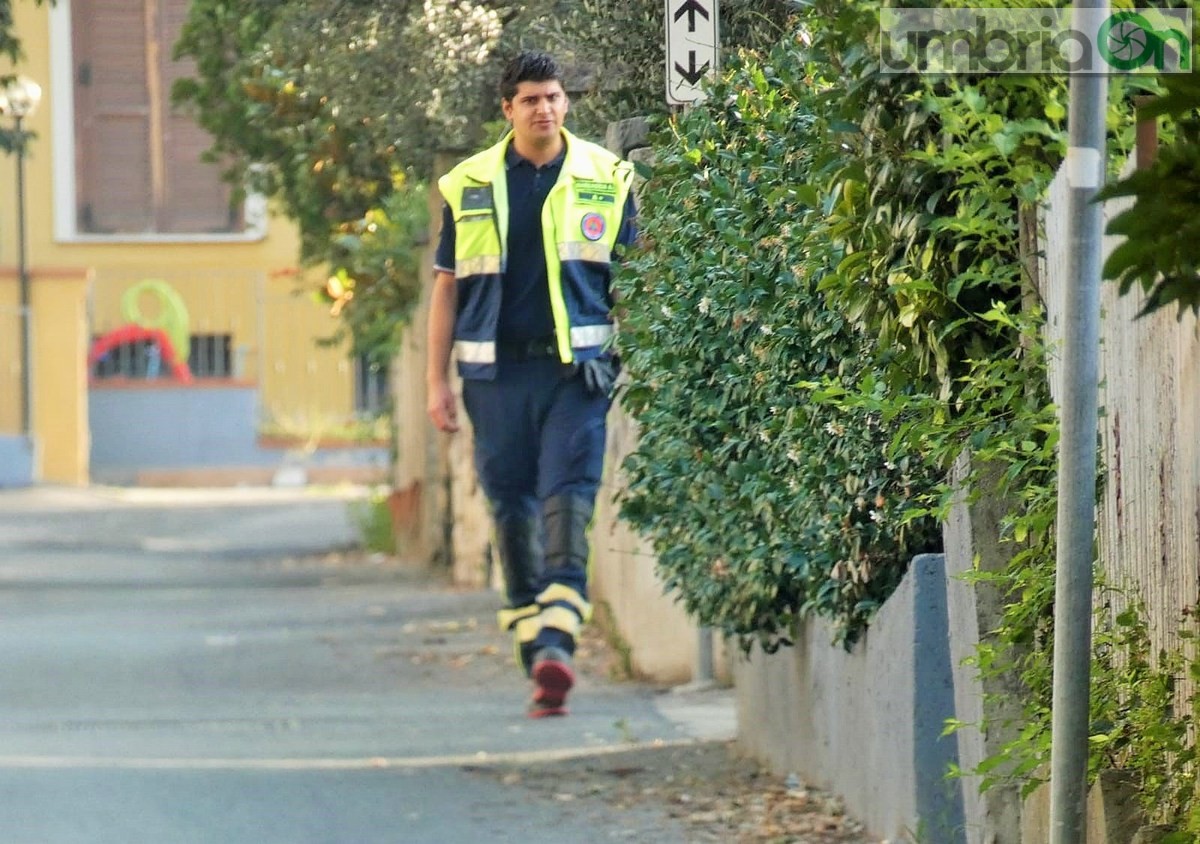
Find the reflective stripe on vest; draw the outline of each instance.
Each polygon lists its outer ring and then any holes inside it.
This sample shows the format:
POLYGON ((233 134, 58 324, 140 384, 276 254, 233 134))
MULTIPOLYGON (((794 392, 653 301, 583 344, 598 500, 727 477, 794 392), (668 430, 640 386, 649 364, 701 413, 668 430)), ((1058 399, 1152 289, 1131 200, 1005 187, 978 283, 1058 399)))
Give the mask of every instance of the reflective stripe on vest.
POLYGON ((570 328, 571 345, 576 348, 602 346, 610 340, 615 334, 613 326, 606 324, 604 325, 580 326, 570 328))
POLYGON ((603 243, 585 242, 571 242, 558 244, 558 258, 563 261, 575 260, 606 264, 610 262, 611 248, 603 243))
POLYGON ((454 349, 458 360, 465 363, 486 364, 496 363, 496 344, 492 341, 470 341, 460 340, 454 342, 454 349))
POLYGON ((481 256, 469 258, 455 259, 455 274, 457 278, 462 278, 480 275, 499 275, 501 271, 501 259, 499 255, 481 256))

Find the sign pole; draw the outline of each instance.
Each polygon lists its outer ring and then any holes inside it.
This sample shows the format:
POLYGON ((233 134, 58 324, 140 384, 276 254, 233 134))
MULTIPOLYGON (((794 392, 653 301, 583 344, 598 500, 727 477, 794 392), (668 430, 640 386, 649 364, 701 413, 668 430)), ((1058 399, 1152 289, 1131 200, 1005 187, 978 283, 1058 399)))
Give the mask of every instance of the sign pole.
MULTIPOLYGON (((1069 190, 1067 208, 1069 252, 1065 308, 1064 369, 1059 457, 1051 760, 1050 844, 1082 844, 1086 840, 1085 797, 1089 723, 1089 700, 1097 451, 1101 252, 1103 228, 1102 206, 1092 201, 1105 176, 1107 77, 1101 73, 1071 75, 1069 83, 1068 149, 1065 163, 1069 190)), ((1108 13, 1108 0, 1074 0, 1073 27, 1095 33, 1108 13)))

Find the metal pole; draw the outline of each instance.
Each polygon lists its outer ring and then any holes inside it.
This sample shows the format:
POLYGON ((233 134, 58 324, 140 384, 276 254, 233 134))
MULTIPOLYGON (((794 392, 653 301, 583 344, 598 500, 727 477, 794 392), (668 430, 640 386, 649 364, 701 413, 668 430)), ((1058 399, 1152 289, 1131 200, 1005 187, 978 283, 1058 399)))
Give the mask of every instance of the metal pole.
POLYGON ((33 400, 31 363, 32 351, 32 317, 29 273, 27 263, 27 252, 25 206, 25 184, 24 171, 25 137, 23 130, 23 117, 17 114, 15 121, 16 143, 17 224, 17 255, 20 298, 21 341, 20 346, 21 368, 21 391, 22 395, 21 416, 22 433, 27 439, 33 436, 33 400))
MULTIPOLYGON (((1099 341, 1102 209, 1093 199, 1104 178, 1107 78, 1102 73, 1076 74, 1070 77, 1067 157, 1069 266, 1065 304, 1064 368, 1060 442, 1052 718, 1050 844, 1083 844, 1085 837, 1086 772, 1088 751, 1091 640, 1093 543, 1095 519, 1099 341)), ((1073 29, 1095 34, 1109 11, 1106 0, 1074 0, 1073 29)))

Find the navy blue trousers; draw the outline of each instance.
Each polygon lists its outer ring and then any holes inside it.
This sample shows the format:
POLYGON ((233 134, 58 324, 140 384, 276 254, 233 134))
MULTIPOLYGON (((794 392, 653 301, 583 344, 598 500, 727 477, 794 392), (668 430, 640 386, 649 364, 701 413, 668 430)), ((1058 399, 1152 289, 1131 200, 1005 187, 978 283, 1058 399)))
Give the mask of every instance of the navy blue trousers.
MULTIPOLYGON (((474 430, 476 471, 496 520, 540 518, 543 501, 559 496, 572 495, 593 504, 602 477, 609 397, 589 394, 581 378, 556 359, 541 358, 522 361, 501 361, 495 381, 467 379, 463 384, 463 400, 474 430)), ((587 566, 568 566, 546 571, 534 594, 510 596, 510 601, 517 606, 532 602, 536 595, 553 582, 569 586, 587 600, 587 566)))

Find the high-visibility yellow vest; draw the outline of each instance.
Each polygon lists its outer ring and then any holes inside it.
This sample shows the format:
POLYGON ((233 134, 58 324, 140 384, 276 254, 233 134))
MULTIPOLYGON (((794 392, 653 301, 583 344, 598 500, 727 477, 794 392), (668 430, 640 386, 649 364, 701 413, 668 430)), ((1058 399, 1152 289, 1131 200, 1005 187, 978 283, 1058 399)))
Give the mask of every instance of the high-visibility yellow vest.
MULTIPOLYGON (((566 363, 597 357, 613 335, 610 291, 612 254, 632 182, 633 166, 601 147, 563 131, 567 149, 559 176, 542 206, 541 221, 550 299, 560 360, 566 363)), ((509 209, 507 195, 505 155, 513 136, 511 132, 497 144, 463 161, 438 181, 440 192, 452 211, 455 227, 455 274, 459 293, 454 336, 459 373, 468 378, 494 378, 496 369, 496 335, 500 309, 502 275, 505 267, 509 209)))

